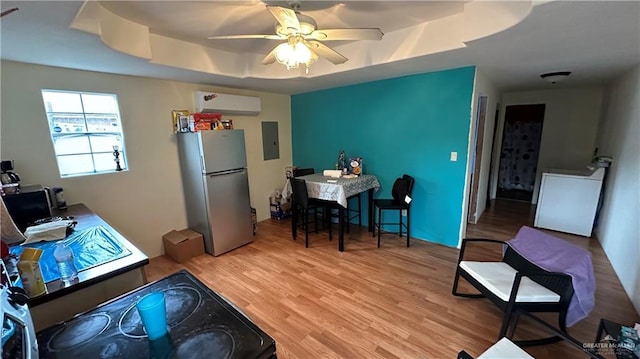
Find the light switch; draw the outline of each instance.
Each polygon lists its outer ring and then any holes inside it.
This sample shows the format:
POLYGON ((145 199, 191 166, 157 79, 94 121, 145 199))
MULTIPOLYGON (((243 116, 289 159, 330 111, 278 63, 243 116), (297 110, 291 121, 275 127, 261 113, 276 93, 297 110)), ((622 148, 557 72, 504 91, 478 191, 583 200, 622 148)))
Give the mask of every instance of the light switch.
POLYGON ((450 161, 457 161, 457 152, 451 152, 450 159, 450 161))

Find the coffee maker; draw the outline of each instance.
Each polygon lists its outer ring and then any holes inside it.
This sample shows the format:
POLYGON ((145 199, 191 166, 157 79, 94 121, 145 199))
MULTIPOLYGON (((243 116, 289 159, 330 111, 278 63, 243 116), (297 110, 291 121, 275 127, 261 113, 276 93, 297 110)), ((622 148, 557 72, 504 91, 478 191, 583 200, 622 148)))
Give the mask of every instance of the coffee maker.
POLYGON ((15 184, 19 184, 20 178, 17 173, 13 172, 14 167, 13 160, 2 160, 0 163, 0 169, 1 171, 0 178, 3 185, 15 184))

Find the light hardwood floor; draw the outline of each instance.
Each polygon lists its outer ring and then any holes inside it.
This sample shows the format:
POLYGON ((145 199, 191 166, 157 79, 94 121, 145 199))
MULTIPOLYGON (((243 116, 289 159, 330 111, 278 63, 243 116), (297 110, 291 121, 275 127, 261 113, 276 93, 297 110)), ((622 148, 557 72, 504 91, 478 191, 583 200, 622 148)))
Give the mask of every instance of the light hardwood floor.
MULTIPOLYGON (((255 242, 218 257, 203 255, 180 265, 163 256, 152 259, 146 269, 148 279, 155 280, 184 268, 237 305, 259 326, 275 339, 279 358, 454 358, 462 348, 473 355, 478 355, 497 340, 501 316, 499 310, 485 299, 466 299, 452 296, 451 291, 458 249, 413 239, 411 248, 406 248, 405 240, 391 234, 383 235, 382 248, 376 248, 376 241, 365 228, 352 227, 351 233, 346 235, 345 252, 338 253, 336 239, 330 242, 326 233, 310 234, 310 248, 304 248, 304 237, 292 241, 289 220, 267 220, 259 223, 255 242)), ((599 318, 605 317, 618 322, 632 323, 640 320, 596 239, 550 232, 591 250, 597 280, 596 307, 589 317, 569 329, 570 334, 582 342, 594 341, 599 318)), ((513 201, 496 201, 477 224, 468 226, 467 237, 512 238, 521 225, 531 224, 535 210, 529 204, 513 201)), ((587 358, 581 351, 563 342, 550 345, 525 348, 536 358, 587 358)), ((515 336, 523 338, 542 333, 529 321, 521 320, 515 336)), ((483 257, 495 255, 489 252, 478 251, 483 257)))

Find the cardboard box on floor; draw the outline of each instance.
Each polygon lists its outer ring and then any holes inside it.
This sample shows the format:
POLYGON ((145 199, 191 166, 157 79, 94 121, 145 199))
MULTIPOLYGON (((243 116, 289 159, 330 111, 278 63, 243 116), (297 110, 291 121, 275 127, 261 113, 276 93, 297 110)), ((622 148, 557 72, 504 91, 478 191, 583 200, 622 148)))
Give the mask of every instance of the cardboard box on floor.
POLYGON ((179 231, 173 230, 163 235, 163 239, 165 254, 172 258, 176 262, 181 263, 193 257, 201 255, 205 253, 204 248, 203 235, 190 229, 184 229, 179 231))

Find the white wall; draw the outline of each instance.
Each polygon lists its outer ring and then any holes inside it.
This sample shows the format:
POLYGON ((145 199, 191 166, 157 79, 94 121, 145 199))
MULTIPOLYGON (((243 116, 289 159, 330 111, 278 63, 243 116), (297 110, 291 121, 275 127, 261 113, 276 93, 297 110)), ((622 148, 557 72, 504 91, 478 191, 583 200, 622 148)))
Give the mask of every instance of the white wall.
POLYGON ((607 92, 605 114, 601 124, 597 143, 600 155, 610 155, 614 159, 606 181, 605 196, 596 233, 606 254, 636 310, 640 314, 640 241, 640 65, 617 79, 607 92))
MULTIPOLYGON (((590 163, 596 146, 595 142, 601 110, 603 91, 601 87, 589 87, 587 88, 571 88, 505 93, 502 98, 496 145, 497 149, 494 155, 495 166, 499 166, 500 152, 503 134, 506 106, 512 105, 535 104, 545 104, 545 112, 537 171, 532 203, 537 203, 538 194, 542 173, 546 169, 580 169, 590 163)), ((495 198, 498 179, 498 172, 497 167, 491 177, 491 197, 495 198)))
POLYGON ((163 254, 161 235, 170 230, 185 228, 187 224, 175 135, 172 131, 171 111, 175 109, 194 110, 193 91, 198 90, 213 91, 262 97, 262 113, 256 117, 224 116, 233 119, 234 128, 245 130, 251 201, 253 207, 257 209, 258 221, 269 217, 268 197, 274 189, 284 184, 284 167, 292 164, 290 96, 229 89, 186 83, 58 68, 3 61, 1 84, 1 157, 15 161, 15 171, 20 174, 23 184, 39 184, 64 187, 67 203, 83 203, 106 220, 149 256, 154 257, 163 254), (42 88, 52 89, 112 93, 118 96, 125 137, 129 170, 125 172, 60 179, 40 92, 42 88), (261 121, 277 121, 279 125, 280 159, 263 161, 261 133, 261 121))
MULTIPOLYGON (((500 98, 500 94, 498 88, 490 81, 486 77, 481 70, 477 68, 474 95, 474 108, 477 113, 477 108, 480 96, 487 96, 487 105, 483 139, 482 158, 480 166, 479 183, 477 197, 476 221, 478 221, 486 208, 487 194, 487 190, 489 183, 489 177, 491 161, 492 141, 493 141, 495 122, 495 114, 500 98)), ((474 113, 474 121, 477 121, 476 115, 474 113)))

